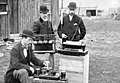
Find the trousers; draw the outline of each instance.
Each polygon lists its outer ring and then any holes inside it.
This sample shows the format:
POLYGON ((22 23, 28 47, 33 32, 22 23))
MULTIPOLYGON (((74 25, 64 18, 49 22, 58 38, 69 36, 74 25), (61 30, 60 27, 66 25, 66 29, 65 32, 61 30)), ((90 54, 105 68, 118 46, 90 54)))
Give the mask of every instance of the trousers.
POLYGON ((28 73, 26 69, 20 69, 18 70, 14 70, 13 72, 13 76, 16 80, 17 79, 22 83, 29 83, 28 77, 28 73))

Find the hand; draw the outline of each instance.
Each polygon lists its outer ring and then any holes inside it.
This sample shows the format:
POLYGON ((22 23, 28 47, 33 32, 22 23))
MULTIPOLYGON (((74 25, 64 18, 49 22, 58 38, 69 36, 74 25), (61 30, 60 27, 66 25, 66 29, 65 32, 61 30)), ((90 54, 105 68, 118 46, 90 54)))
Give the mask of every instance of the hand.
POLYGON ((63 33, 62 34, 62 38, 67 38, 67 35, 63 33))
POLYGON ((50 62, 48 61, 44 61, 43 63, 47 68, 49 66, 50 62))
POLYGON ((17 79, 19 75, 19 73, 15 70, 14 69, 13 75, 15 79, 17 79))
POLYGON ((81 38, 80 39, 81 35, 77 35, 76 38, 76 40, 80 40, 81 38))
POLYGON ((48 71, 50 64, 50 62, 48 61, 44 61, 43 65, 44 64, 46 67, 48 71))
POLYGON ((32 72, 33 75, 34 73, 34 68, 30 67, 30 69, 32 72))

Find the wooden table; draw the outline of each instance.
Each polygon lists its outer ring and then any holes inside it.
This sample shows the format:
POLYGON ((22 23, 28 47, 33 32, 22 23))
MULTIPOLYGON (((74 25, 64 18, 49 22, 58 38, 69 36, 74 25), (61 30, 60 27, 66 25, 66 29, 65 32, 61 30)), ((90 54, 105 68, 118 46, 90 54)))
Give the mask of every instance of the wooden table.
POLYGON ((58 80, 53 80, 41 79, 36 79, 32 77, 29 77, 29 83, 68 83, 68 80, 64 81, 58 80))
MULTIPOLYGON (((68 78, 68 83, 88 83, 89 77, 89 52, 87 51, 86 50, 83 56, 83 53, 79 53, 79 56, 69 55, 65 55, 57 53, 56 53, 54 57, 56 62, 54 63, 58 65, 57 69, 60 71, 63 70, 67 71, 66 72, 66 74, 68 78)), ((52 82, 55 83, 56 81, 52 82)), ((60 83, 59 82, 59 81, 56 82, 60 83)), ((63 83, 65 83, 64 81, 63 83)))

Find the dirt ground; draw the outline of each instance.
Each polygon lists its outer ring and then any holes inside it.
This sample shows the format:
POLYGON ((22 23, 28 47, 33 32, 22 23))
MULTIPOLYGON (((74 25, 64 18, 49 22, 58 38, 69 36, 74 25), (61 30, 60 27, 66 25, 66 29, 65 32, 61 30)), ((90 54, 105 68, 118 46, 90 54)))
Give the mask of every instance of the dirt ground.
MULTIPOLYGON (((87 48, 85 48, 89 51, 90 55, 89 78, 89 83, 119 83, 120 81, 120 48, 120 21, 116 21, 111 19, 84 19, 84 21, 87 31, 86 38, 87 48)), ((6 46, 1 46, 0 48, 0 52, 4 54, 4 57, 0 57, 0 83, 3 83, 4 77, 3 79, 4 74, 6 71, 9 64, 9 60, 10 56, 9 54, 9 50, 6 50, 6 46)))

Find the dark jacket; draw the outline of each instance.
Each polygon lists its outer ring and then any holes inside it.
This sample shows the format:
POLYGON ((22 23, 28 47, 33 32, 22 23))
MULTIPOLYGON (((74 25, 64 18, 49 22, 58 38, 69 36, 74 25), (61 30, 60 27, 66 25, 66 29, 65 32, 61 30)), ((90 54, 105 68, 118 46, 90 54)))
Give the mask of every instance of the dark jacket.
POLYGON ((10 63, 7 73, 6 71, 5 79, 5 83, 19 83, 19 80, 14 79, 13 76, 13 72, 14 70, 25 69, 28 71, 28 74, 31 74, 30 67, 31 66, 30 63, 31 62, 35 65, 42 67, 44 66, 43 63, 43 61, 36 58, 35 55, 34 55, 32 50, 31 47, 29 47, 27 53, 28 51, 28 53, 27 57, 25 57, 23 52, 24 48, 23 48, 21 43, 19 43, 13 47, 10 53, 10 63))
MULTIPOLYGON (((46 21, 46 22, 41 19, 43 18, 39 18, 39 20, 34 22, 32 29, 33 30, 35 34, 54 34, 53 27, 52 26, 52 22, 48 21, 46 21)), ((52 45, 50 44, 35 44, 35 49, 36 51, 47 50, 51 50, 52 49, 52 45)))
POLYGON ((63 23, 61 26, 61 21, 58 27, 58 30, 57 31, 60 38, 62 38, 62 33, 66 34, 68 36, 67 40, 70 40, 73 41, 71 40, 75 41, 73 40, 77 41, 83 39, 86 33, 86 30, 84 24, 82 20, 79 16, 75 15, 73 17, 71 21, 70 22, 69 15, 67 15, 63 17, 63 23), (79 32, 80 29, 80 34, 79 32), (75 35, 74 37, 72 36, 75 35))
POLYGON ((35 34, 54 34, 52 24, 52 22, 48 21, 46 21, 46 22, 41 19, 43 18, 39 18, 39 20, 34 22, 32 29, 33 30, 35 34))

